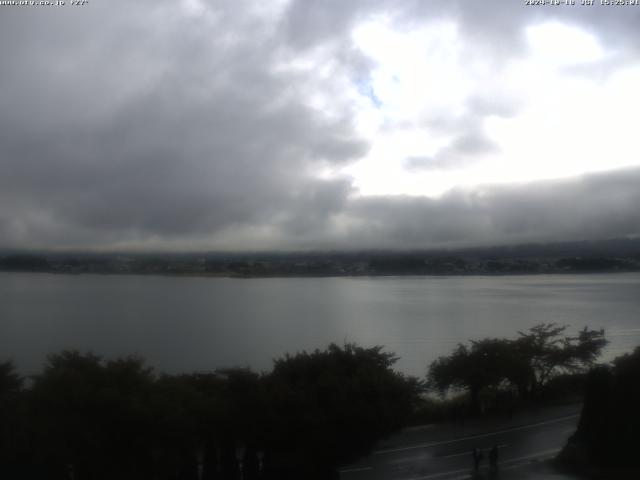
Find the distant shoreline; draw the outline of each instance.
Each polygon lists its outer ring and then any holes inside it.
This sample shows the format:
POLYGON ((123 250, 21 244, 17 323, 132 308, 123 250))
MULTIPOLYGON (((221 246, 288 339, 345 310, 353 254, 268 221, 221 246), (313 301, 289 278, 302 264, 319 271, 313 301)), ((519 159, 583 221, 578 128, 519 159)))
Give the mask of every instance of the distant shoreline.
POLYGON ((134 276, 188 278, 248 279, 271 279, 286 278, 290 279, 319 278, 415 278, 426 277, 430 278, 467 277, 512 277, 523 276, 568 275, 594 275, 640 273, 640 269, 621 270, 567 271, 549 270, 551 271, 521 272, 474 272, 462 273, 458 272, 446 273, 340 273, 315 274, 311 273, 259 275, 229 273, 143 272, 131 271, 127 272, 107 271, 68 271, 46 270, 12 270, 0 269, 1 274, 41 274, 79 276, 87 275, 106 276, 134 276))
POLYGON ((459 250, 373 251, 252 252, 144 253, 37 252, 33 251, 0 252, 0 271, 79 274, 83 273, 187 276, 194 277, 229 278, 381 277, 396 276, 494 276, 550 274, 580 274, 634 272, 640 271, 640 239, 623 239, 598 242, 577 242, 553 244, 486 247, 459 250))

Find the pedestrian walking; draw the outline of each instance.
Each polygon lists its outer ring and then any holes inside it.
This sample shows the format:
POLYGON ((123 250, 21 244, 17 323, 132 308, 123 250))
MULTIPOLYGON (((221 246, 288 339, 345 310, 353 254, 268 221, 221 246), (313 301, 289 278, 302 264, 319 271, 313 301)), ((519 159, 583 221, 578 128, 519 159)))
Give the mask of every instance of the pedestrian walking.
POLYGON ((479 468, 481 462, 483 458, 483 454, 481 450, 474 448, 472 454, 473 452, 474 467, 474 471, 477 472, 479 468))
POLYGON ((494 445, 489 454, 489 459, 490 467, 492 471, 497 471, 498 467, 498 460, 499 454, 498 445, 494 445))

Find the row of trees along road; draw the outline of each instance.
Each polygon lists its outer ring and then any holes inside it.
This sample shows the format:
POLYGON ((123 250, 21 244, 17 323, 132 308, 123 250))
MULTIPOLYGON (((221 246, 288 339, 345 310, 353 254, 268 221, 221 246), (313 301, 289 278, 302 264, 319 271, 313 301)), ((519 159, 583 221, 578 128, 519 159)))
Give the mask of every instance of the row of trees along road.
POLYGON ((428 385, 433 389, 443 394, 452 389, 463 389, 469 392, 472 411, 476 412, 480 411, 480 393, 485 389, 501 389, 516 390, 520 399, 536 401, 550 380, 562 374, 584 373, 595 363, 607 342, 603 330, 590 330, 585 327, 577 336, 564 336, 567 327, 549 323, 541 323, 524 332, 519 332, 519 337, 515 339, 490 338, 476 341, 471 341, 469 345, 460 344, 450 355, 438 358, 430 365, 428 373, 428 385))

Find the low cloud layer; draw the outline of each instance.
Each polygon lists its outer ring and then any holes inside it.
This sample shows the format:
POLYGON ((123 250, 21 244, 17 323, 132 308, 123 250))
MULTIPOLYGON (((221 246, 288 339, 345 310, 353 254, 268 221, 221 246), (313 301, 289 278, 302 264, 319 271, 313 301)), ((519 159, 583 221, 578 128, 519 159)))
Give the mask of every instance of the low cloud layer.
MULTIPOLYGON (((352 32, 359 23, 384 16, 400 31, 445 18, 456 23, 465 38, 478 39, 473 49, 490 64, 503 65, 517 57, 524 47, 523 30, 537 18, 568 18, 605 42, 619 44, 614 58, 579 75, 606 75, 619 64, 634 65, 639 53, 636 48, 638 9, 575 9, 573 14, 531 11, 514 2, 389 2, 368 0, 311 2, 295 0, 265 4, 237 0, 225 2, 94 2, 83 8, 0 7, 0 40, 4 46, 0 76, 0 248, 109 249, 226 249, 404 248, 615 237, 640 234, 640 169, 626 169, 554 181, 455 187, 439 197, 400 195, 362 195, 348 167, 367 157, 375 145, 375 135, 366 129, 365 112, 380 116, 373 91, 363 94, 376 69, 376 61, 354 46, 352 32)), ((458 112, 425 109, 409 122, 431 134, 450 138, 431 153, 394 159, 410 171, 456 170, 501 150, 484 129, 487 118, 512 118, 520 108, 519 100, 509 92, 489 86, 471 89, 458 112)), ((381 119, 381 132, 406 129, 406 123, 381 119)))
POLYGON ((640 201, 640 168, 623 171, 592 175, 569 180, 516 185, 454 190, 438 199, 407 197, 386 197, 364 198, 352 203, 350 214, 362 221, 358 228, 351 231, 344 244, 354 243, 375 246, 371 239, 388 248, 399 246, 419 248, 425 245, 457 247, 538 241, 558 241, 592 239, 603 239, 640 234, 640 213, 636 207, 640 201))

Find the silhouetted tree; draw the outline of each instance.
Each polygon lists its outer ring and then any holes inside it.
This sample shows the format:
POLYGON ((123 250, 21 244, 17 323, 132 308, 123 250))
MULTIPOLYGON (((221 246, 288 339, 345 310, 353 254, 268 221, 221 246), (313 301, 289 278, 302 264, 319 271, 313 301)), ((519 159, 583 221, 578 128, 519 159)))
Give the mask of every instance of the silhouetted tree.
POLYGON ((135 356, 104 363, 101 358, 90 353, 84 354, 73 351, 65 351, 59 354, 49 356, 42 374, 35 376, 33 386, 30 392, 31 418, 40 458, 35 459, 45 465, 50 478, 67 478, 69 469, 73 469, 76 479, 143 478, 148 475, 151 464, 147 447, 151 442, 151 419, 149 415, 149 394, 153 379, 151 369, 145 368, 142 361, 135 356))
POLYGON ((5 401, 16 396, 21 391, 23 383, 23 379, 19 376, 15 370, 15 367, 11 361, 0 363, 0 400, 5 401))
POLYGON ((151 443, 155 479, 195 478, 198 463, 202 462, 208 474, 218 468, 217 457, 215 453, 218 446, 221 419, 222 415, 221 398, 224 379, 214 373, 162 375, 154 383, 151 401, 151 410, 154 418, 153 429, 153 439, 151 443))
POLYGON ((567 326, 559 326, 553 323, 541 323, 531 328, 526 332, 519 332, 520 337, 513 343, 520 368, 524 365, 524 370, 520 370, 518 376, 512 379, 523 395, 535 398, 550 379, 559 374, 565 373, 586 372, 596 361, 607 342, 603 330, 589 330, 585 327, 576 337, 562 336, 566 330, 567 326))
POLYGON ((470 348, 460 343, 451 355, 438 358, 430 366, 428 374, 428 384, 443 394, 451 388, 465 389, 469 391, 472 410, 477 413, 480 409, 479 397, 481 390, 487 387, 497 387, 513 376, 514 360, 514 352, 511 341, 500 339, 485 339, 478 341, 471 341, 470 348))
POLYGON ((503 339, 487 339, 470 342, 470 346, 459 344, 451 355, 441 357, 431 363, 427 376, 429 385, 443 394, 450 388, 468 389, 472 410, 477 412, 480 407, 479 399, 481 390, 490 387, 496 388, 505 385, 516 387, 522 398, 536 398, 541 390, 546 386, 549 380, 562 373, 584 372, 593 365, 607 342, 602 331, 584 329, 575 337, 562 336, 567 327, 556 325, 552 323, 541 323, 531 328, 526 332, 519 332, 519 338, 515 340, 503 339))
POLYGON ((393 354, 382 351, 382 347, 362 348, 349 343, 341 347, 332 343, 325 351, 304 352, 276 360, 273 371, 266 379, 271 410, 270 414, 274 427, 271 439, 273 468, 279 469, 278 478, 301 478, 330 478, 330 471, 341 463, 352 459, 370 449, 376 441, 404 425, 414 406, 420 389, 417 379, 401 375, 391 369, 397 359, 393 354))
POLYGON ((21 400, 23 384, 23 379, 18 375, 12 362, 9 361, 0 363, 0 471, 4 471, 7 474, 13 473, 15 468, 19 468, 21 461, 21 448, 24 447, 25 439, 23 433, 20 429, 20 422, 23 418, 21 400))

